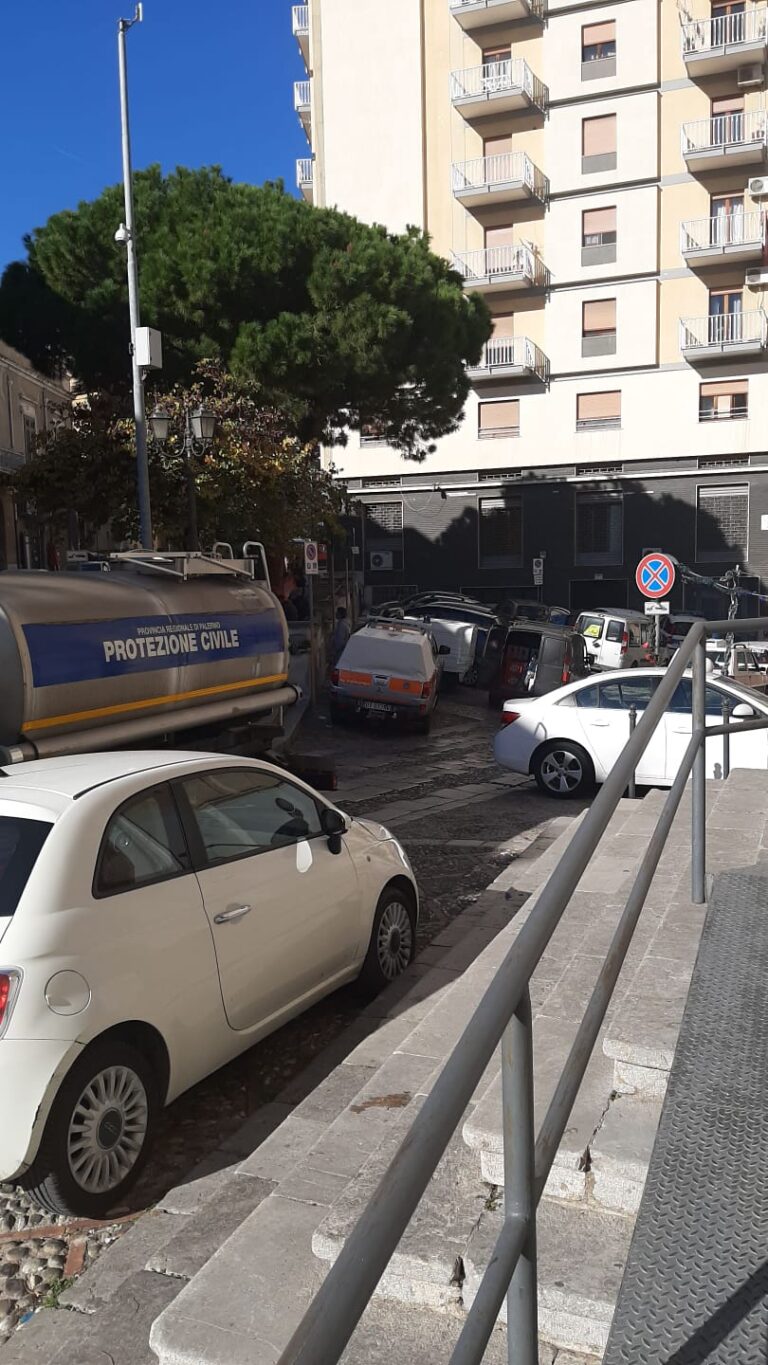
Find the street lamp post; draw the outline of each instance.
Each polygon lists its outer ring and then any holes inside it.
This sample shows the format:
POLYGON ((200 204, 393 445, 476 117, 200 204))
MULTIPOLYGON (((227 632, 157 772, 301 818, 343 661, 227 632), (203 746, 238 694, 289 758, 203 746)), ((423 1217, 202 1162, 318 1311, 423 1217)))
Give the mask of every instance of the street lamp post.
MULTIPOLYGON (((182 451, 184 461, 187 502, 187 550, 197 551, 199 547, 194 459, 202 456, 209 447, 215 434, 216 420, 213 413, 202 407, 191 409, 186 407, 184 411, 184 425, 182 451)), ((149 422, 153 439, 161 446, 167 441, 171 429, 172 419, 169 413, 161 408, 155 408, 150 415, 149 422)))
POLYGON ((126 33, 136 23, 142 20, 142 4, 137 4, 133 19, 120 19, 118 23, 118 45, 123 178, 124 187, 125 223, 119 226, 115 239, 126 246, 134 418, 140 539, 142 548, 151 550, 153 546, 147 447, 147 433, 143 378, 137 351, 137 333, 140 323, 138 270, 135 233, 131 152, 127 80, 126 33))

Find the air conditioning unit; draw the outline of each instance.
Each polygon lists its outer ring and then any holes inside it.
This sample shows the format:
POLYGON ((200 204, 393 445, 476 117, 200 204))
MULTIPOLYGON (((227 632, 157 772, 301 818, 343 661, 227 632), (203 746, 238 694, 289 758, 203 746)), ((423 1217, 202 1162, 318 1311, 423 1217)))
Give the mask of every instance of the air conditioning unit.
POLYGON ((751 177, 748 182, 748 191, 752 198, 757 199, 768 197, 768 177, 751 177))
POLYGON ((765 74, 763 64, 759 63, 748 64, 737 69, 737 86, 742 89, 760 87, 764 86, 765 78, 765 74))
POLYGON ((386 551, 382 552, 371 552, 369 555, 369 568, 373 571, 392 571, 394 566, 393 561, 394 556, 392 551, 386 551))

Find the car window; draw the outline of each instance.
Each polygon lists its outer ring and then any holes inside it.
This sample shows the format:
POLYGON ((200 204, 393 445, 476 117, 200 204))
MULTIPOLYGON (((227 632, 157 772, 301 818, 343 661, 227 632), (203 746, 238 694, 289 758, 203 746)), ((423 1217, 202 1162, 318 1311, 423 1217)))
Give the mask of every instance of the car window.
POLYGON ((606 640, 610 642, 621 642, 624 632, 624 622, 617 620, 613 620, 608 623, 606 634, 606 640))
POLYGON ((201 840, 207 864, 211 865, 236 858, 260 853, 320 836, 322 831, 318 806, 314 798, 283 778, 281 774, 243 769, 229 769, 199 773, 180 782, 201 840))
POLYGON ((133 797, 118 808, 108 823, 101 845, 94 881, 94 894, 98 897, 111 896, 188 872, 191 866, 188 849, 174 801, 167 785, 163 784, 133 797))
POLYGON ((52 827, 49 822, 4 815, 0 817, 0 918, 11 917, 14 913, 41 849, 52 827))
POLYGON ((576 705, 581 708, 597 708, 599 704, 599 689, 597 685, 593 685, 578 690, 571 696, 575 696, 576 705))
POLYGON ((597 640, 602 638, 603 631, 605 624, 605 619, 597 616, 582 615, 577 623, 577 628, 582 634, 588 638, 597 640))
POLYGON ((627 710, 633 705, 639 710, 643 710, 649 703, 656 689, 657 680, 654 676, 610 681, 599 685, 599 704, 601 708, 627 710))
MULTIPOLYGON (((691 715, 692 705, 692 684, 690 678, 684 678, 679 683, 667 708, 671 713, 691 715)), ((715 687, 707 686, 705 693, 705 706, 706 714, 720 716, 722 711, 722 703, 724 698, 728 699, 731 705, 738 704, 739 698, 731 697, 726 693, 715 687)))

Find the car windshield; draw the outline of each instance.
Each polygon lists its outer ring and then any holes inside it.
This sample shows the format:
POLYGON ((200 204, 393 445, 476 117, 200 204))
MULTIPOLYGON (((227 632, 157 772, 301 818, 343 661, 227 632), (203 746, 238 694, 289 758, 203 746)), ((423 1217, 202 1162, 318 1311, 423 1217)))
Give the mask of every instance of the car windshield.
POLYGON ((44 842, 52 826, 49 822, 3 815, 0 818, 0 918, 11 917, 14 913, 44 842))
POLYGON ((601 639, 605 625, 605 618, 598 616, 584 615, 579 618, 577 625, 577 630, 589 639, 601 639))

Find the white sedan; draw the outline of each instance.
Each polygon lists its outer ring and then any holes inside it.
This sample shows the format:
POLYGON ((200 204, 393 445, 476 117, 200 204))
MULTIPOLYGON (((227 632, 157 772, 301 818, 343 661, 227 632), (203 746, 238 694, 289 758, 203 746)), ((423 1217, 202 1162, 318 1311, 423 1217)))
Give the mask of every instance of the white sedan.
POLYGON ((308 786, 267 763, 204 754, 150 753, 96 754, 39 761, 0 771, 0 1182, 20 1178, 41 1205, 52 1211, 100 1217, 122 1199, 146 1160, 152 1129, 161 1106, 337 987, 360 976, 366 990, 377 990, 404 970, 413 956, 418 910, 417 884, 398 840, 379 824, 346 816, 308 786))
MULTIPOLYGON (((635 705, 639 719, 666 671, 659 667, 607 673, 579 680, 540 697, 510 700, 503 707, 502 728, 495 737, 494 752, 498 764, 519 773, 533 774, 542 791, 558 799, 581 796, 606 778, 630 736, 630 708, 635 705)), ((691 678, 687 674, 680 682, 637 767, 636 778, 640 785, 671 786, 691 737, 691 678)), ((768 698, 726 677, 708 677, 706 691, 707 725, 722 725, 723 704, 726 700, 732 720, 768 717, 768 698)), ((730 736, 730 765, 735 767, 768 769, 768 729, 730 736)), ((715 737, 706 746, 708 777, 722 776, 723 739, 715 737)))

